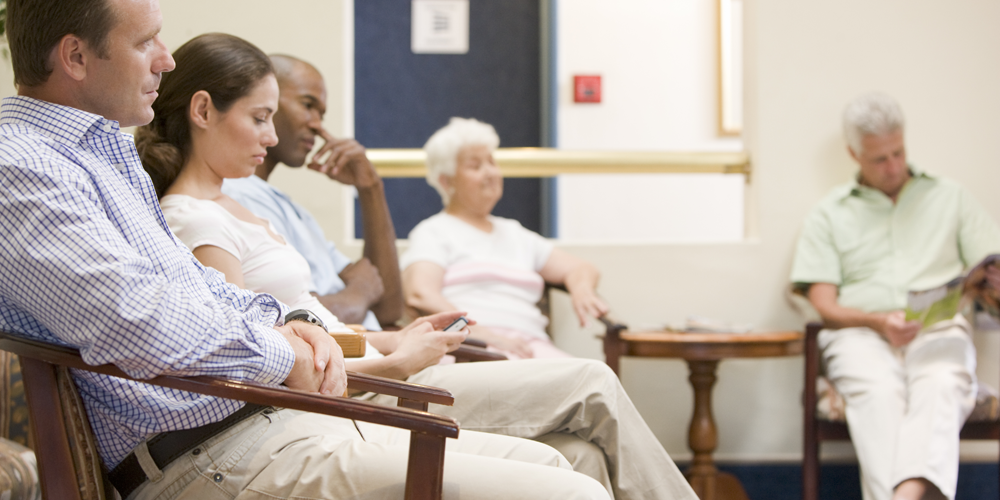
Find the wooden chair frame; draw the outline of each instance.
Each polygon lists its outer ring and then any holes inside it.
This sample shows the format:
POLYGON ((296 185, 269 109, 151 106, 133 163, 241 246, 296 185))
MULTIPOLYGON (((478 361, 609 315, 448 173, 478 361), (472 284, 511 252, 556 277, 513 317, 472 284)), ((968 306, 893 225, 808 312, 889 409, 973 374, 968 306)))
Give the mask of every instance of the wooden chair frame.
POLYGON ((487 350, 487 344, 481 340, 470 338, 466 338, 461 346, 450 354, 456 358, 456 362, 502 361, 508 359, 505 355, 495 352, 487 350))
MULTIPOLYGON (((803 405, 803 428, 804 432, 803 443, 802 494, 803 500, 817 500, 819 489, 819 449, 821 441, 834 440, 851 440, 846 423, 819 419, 817 412, 818 396, 815 383, 820 374, 820 355, 818 345, 818 335, 824 326, 820 323, 812 322, 806 325, 804 350, 805 364, 803 405)), ((1000 440, 1000 422, 967 422, 960 431, 960 439, 983 440, 1000 440)))
POLYGON ((607 365, 611 368, 614 373, 620 377, 620 358, 628 353, 628 344, 622 339, 620 334, 627 329, 627 325, 615 321, 607 318, 600 318, 606 329, 603 339, 603 347, 607 365))
POLYGON ((57 368, 64 367, 83 370, 180 390, 253 403, 318 413, 411 430, 411 438, 405 492, 406 500, 432 500, 441 498, 442 490, 445 439, 458 437, 459 425, 454 419, 411 409, 426 409, 428 403, 451 405, 454 400, 449 392, 441 389, 354 373, 349 374, 349 389, 378 392, 399 397, 401 408, 386 407, 368 402, 246 382, 204 376, 196 377, 161 376, 147 380, 136 380, 112 365, 93 366, 84 363, 77 350, 36 341, 0 331, 0 349, 19 355, 35 440, 40 480, 45 498, 82 500, 69 435, 62 417, 64 408, 58 393, 57 368))

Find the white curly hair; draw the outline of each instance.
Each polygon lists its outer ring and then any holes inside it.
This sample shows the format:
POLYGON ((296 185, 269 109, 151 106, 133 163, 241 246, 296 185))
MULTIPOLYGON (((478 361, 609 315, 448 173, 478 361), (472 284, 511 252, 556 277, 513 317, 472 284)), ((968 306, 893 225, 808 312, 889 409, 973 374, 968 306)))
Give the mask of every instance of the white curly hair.
POLYGON ((458 153, 465 147, 476 145, 485 145, 492 151, 499 147, 500 139, 493 126, 471 118, 452 117, 446 126, 438 130, 428 139, 423 148, 426 154, 427 182, 438 191, 444 205, 449 203, 449 195, 440 183, 440 175, 454 176, 456 170, 458 153))
POLYGON ((904 130, 905 121, 902 109, 894 99, 882 93, 874 92, 857 97, 845 107, 843 115, 843 124, 845 139, 848 145, 855 154, 862 154, 862 141, 865 136, 872 135, 882 135, 904 130))

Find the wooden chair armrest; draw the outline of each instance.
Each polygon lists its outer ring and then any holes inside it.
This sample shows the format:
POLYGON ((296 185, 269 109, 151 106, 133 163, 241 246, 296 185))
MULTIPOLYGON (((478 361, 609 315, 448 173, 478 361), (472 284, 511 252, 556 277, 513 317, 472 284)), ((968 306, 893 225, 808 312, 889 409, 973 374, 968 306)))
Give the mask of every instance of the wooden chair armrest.
POLYGON ((357 372, 348 371, 348 388, 352 390, 377 393, 415 401, 451 406, 454 404, 454 398, 450 391, 440 388, 401 381, 357 372))
POLYGON ((487 350, 485 348, 472 345, 463 345, 449 354, 453 355, 457 361, 462 362, 495 361, 500 361, 509 359, 505 355, 487 350))
POLYGON ((160 376, 146 380, 135 379, 113 365, 108 364, 95 366, 86 364, 75 349, 45 343, 23 338, 0 331, 0 348, 22 356, 35 359, 49 363, 175 389, 264 405, 275 406, 386 425, 426 434, 453 438, 458 436, 459 425, 453 418, 402 408, 386 407, 368 402, 296 390, 281 386, 272 386, 246 381, 237 381, 205 376, 190 377, 160 376))
POLYGON ((483 349, 487 348, 488 344, 484 341, 477 338, 466 337, 462 343, 467 346, 477 347, 483 349))
MULTIPOLYGON (((330 333, 343 352, 345 358, 359 358, 365 355, 367 346, 365 330, 355 330, 353 333, 339 332, 330 333)), ((352 327, 357 325, 346 325, 352 327)))
MULTIPOLYGON (((428 402, 448 406, 454 405, 454 397, 450 392, 444 389, 401 381, 357 372, 348 371, 348 389, 363 392, 369 392, 388 395, 399 398, 399 406, 426 411, 428 402)), ((346 325, 356 333, 331 333, 344 352, 345 357, 363 357, 366 349, 366 339, 365 334, 367 330, 363 325, 353 324, 346 325), (348 356, 348 348, 352 349, 352 353, 360 351, 360 355, 348 356), (355 346, 360 341, 360 350, 355 346)))
POLYGON ((607 315, 597 318, 605 327, 606 333, 613 330, 619 332, 627 330, 628 326, 623 323, 614 319, 607 315))

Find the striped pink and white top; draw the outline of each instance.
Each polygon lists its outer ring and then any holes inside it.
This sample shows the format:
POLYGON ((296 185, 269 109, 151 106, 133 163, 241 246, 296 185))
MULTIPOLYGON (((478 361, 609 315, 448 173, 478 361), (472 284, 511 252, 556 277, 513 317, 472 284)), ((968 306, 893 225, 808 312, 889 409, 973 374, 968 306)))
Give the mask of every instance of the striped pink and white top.
POLYGON ((409 250, 400 258, 403 270, 414 262, 427 261, 441 266, 445 271, 442 293, 447 300, 484 326, 516 330, 538 338, 548 339, 545 330, 548 320, 536 306, 544 290, 544 282, 539 273, 551 254, 553 244, 538 234, 526 229, 514 220, 491 216, 493 232, 487 233, 443 212, 422 221, 409 235, 409 250))

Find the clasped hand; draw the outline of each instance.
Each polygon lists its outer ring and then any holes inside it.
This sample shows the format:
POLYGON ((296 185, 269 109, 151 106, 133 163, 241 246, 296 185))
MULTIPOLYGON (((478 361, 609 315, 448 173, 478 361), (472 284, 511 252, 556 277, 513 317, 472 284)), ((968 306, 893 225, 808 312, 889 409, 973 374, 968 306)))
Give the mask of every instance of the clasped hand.
POLYGON ((282 326, 276 328, 287 340, 295 352, 295 362, 291 371, 284 381, 285 385, 290 388, 336 396, 343 396, 347 387, 347 381, 343 353, 340 347, 323 328, 301 321, 292 321, 282 326))

